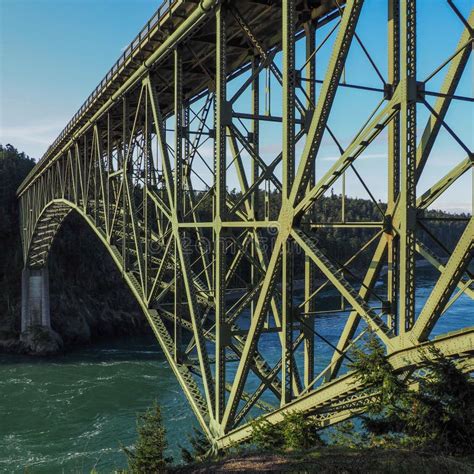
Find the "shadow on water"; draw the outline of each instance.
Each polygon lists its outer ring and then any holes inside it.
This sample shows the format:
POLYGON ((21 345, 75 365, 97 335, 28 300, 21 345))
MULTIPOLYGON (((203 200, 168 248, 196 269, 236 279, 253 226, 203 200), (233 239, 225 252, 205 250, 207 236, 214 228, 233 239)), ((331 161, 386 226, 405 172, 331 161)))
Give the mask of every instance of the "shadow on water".
POLYGON ((43 365, 57 364, 61 365, 68 364, 75 364, 79 362, 113 362, 126 361, 132 358, 137 361, 147 361, 163 359, 163 354, 154 336, 144 336, 122 337, 117 339, 102 341, 90 345, 74 348, 53 356, 39 357, 23 355, 0 354, 0 364, 20 364, 43 365))
MULTIPOLYGON (((102 473, 125 467, 127 461, 119 445, 131 446, 136 438, 136 416, 150 407, 155 399, 162 407, 164 421, 168 431, 169 453, 179 460, 179 444, 185 442, 196 421, 183 394, 153 335, 119 339, 81 348, 55 357, 41 359, 32 357, 0 355, 0 472, 24 472, 26 466, 32 473, 89 472, 95 466, 102 473)), ((468 298, 461 297, 440 320, 434 330, 436 334, 472 325, 472 303, 468 298)), ((331 343, 335 344, 348 314, 318 315, 317 328, 331 343)), ((431 292, 437 273, 429 269, 421 269, 417 273, 417 309, 419 310, 431 292)), ((270 334, 261 340, 270 362, 278 360, 280 354, 277 334, 270 334)), ((323 347, 318 353, 317 365, 320 370, 324 367, 331 355, 323 347)), ((328 305, 337 304, 337 297, 329 291, 323 301, 328 305)), ((255 388, 254 381, 246 388, 255 388)), ((230 378, 235 368, 231 367, 229 373, 230 378)), ((377 288, 383 293, 383 285, 377 288)), ((302 296, 295 294, 296 300, 302 296)))

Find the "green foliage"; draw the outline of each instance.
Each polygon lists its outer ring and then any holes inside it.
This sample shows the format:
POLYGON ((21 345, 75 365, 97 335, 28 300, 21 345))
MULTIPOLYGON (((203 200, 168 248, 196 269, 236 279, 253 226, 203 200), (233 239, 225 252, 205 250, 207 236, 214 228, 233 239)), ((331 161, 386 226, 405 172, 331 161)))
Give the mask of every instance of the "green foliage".
POLYGON ((348 447, 352 449, 357 449, 366 447, 371 445, 369 434, 365 431, 358 430, 353 421, 350 420, 337 424, 330 432, 329 435, 329 445, 348 447))
POLYGON ((446 358, 441 351, 431 347, 422 354, 426 375, 419 380, 419 390, 413 396, 413 416, 406 419, 408 431, 412 436, 423 439, 424 433, 431 433, 427 441, 432 448, 441 452, 451 454, 462 454, 474 452, 474 384, 471 378, 460 370, 451 359, 446 358))
POLYGON ((251 443, 259 449, 266 451, 278 449, 287 450, 304 450, 324 445, 318 433, 319 425, 317 422, 301 413, 297 412, 292 412, 285 415, 283 420, 277 424, 273 424, 263 419, 256 419, 252 424, 252 434, 251 443))
MULTIPOLYGON (((52 326, 62 337, 66 346, 88 342, 92 338, 104 337, 135 332, 143 332, 146 323, 135 300, 130 294, 112 260, 102 244, 78 215, 71 213, 62 225, 58 238, 54 240, 48 264, 50 270, 51 312, 52 326), (123 318, 117 319, 107 316, 117 309, 122 310, 123 318), (107 324, 103 323, 102 317, 107 320, 107 324)), ((23 263, 20 235, 19 204, 16 194, 17 189, 35 164, 34 160, 10 145, 0 147, 0 340, 16 339, 20 330, 21 296, 21 274, 23 263)))
POLYGON ((162 417, 160 407, 155 403, 149 410, 139 416, 137 420, 137 428, 138 438, 134 448, 131 450, 123 448, 128 458, 129 467, 131 472, 136 474, 165 472, 167 463, 172 460, 165 457, 165 450, 167 446, 165 429, 163 425, 162 417))
POLYGON ((358 371, 360 379, 381 394, 370 403, 367 415, 363 417, 363 424, 369 434, 370 444, 397 444, 426 449, 446 454, 466 454, 474 450, 474 385, 470 377, 462 372, 453 361, 444 356, 440 351, 432 347, 422 351, 423 373, 415 376, 415 385, 395 374, 386 359, 382 346, 375 337, 371 335, 364 348, 354 351, 352 368, 358 371))
POLYGON ((20 302, 21 280, 20 274, 22 267, 22 254, 19 227, 19 220, 18 201, 16 195, 17 188, 35 164, 34 160, 10 145, 3 146, 0 143, 0 264, 0 318, 6 331, 5 323, 19 315, 20 309, 20 302))
POLYGON ((365 340, 363 346, 357 348, 352 351, 352 357, 355 361, 351 364, 351 368, 357 371, 359 379, 365 384, 371 386, 380 387, 381 391, 381 395, 372 402, 370 406, 370 412, 373 414, 379 414, 383 412, 386 416, 391 416, 393 412, 397 413, 401 410, 400 403, 401 396, 405 394, 406 390, 405 386, 393 372, 392 368, 385 356, 385 350, 381 343, 375 336, 372 335, 365 340))
POLYGON ((193 428, 193 435, 188 435, 188 439, 191 449, 189 449, 180 445, 181 453, 184 462, 188 463, 192 463, 203 460, 209 457, 209 455, 211 452, 211 444, 207 437, 204 434, 204 433, 196 428, 193 428))
POLYGON ((292 450, 303 450, 313 448, 316 446, 320 446, 323 444, 319 436, 318 431, 320 427, 319 423, 304 414, 297 412, 291 412, 285 416, 282 425, 283 436, 285 441, 285 448, 292 450))
POLYGON ((285 441, 281 424, 273 424, 263 419, 257 418, 252 423, 252 430, 251 443, 261 450, 268 451, 278 449, 283 449, 285 441))

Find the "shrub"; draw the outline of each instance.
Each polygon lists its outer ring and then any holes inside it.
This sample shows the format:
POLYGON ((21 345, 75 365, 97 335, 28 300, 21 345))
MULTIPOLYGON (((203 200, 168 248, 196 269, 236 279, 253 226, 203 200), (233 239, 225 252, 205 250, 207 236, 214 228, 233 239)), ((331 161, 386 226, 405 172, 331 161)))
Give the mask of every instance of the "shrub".
POLYGON ((192 435, 188 435, 188 439, 191 449, 189 449, 180 445, 182 458, 187 463, 193 463, 197 461, 201 461, 207 458, 211 452, 211 444, 205 435, 201 431, 196 428, 194 428, 192 435))
POLYGON ((318 433, 319 425, 315 420, 299 412, 292 412, 285 415, 283 420, 277 424, 273 424, 263 419, 258 419, 253 422, 251 443, 261 450, 272 450, 276 449, 291 450, 304 450, 323 445, 318 433))
POLYGON ((251 443, 259 449, 266 451, 283 448, 285 443, 283 432, 281 424, 273 424, 264 419, 257 419, 252 422, 252 428, 251 443))
POLYGON ((150 409, 143 414, 139 415, 137 421, 137 427, 138 439, 133 449, 131 450, 124 448, 128 458, 129 468, 132 473, 152 473, 165 472, 167 463, 172 461, 165 457, 165 450, 167 446, 165 429, 163 425, 162 417, 160 407, 155 403, 150 409))
POLYGON ((349 420, 338 424, 334 427, 330 429, 329 436, 330 445, 342 446, 352 448, 363 448, 371 445, 367 431, 358 430, 353 421, 349 420))
POLYGON ((358 371, 359 377, 364 383, 378 391, 379 395, 370 404, 366 415, 362 417, 364 427, 373 436, 368 438, 372 445, 387 442, 416 447, 446 454, 464 454, 472 452, 474 448, 474 385, 469 375, 463 373, 452 360, 445 357, 443 353, 431 346, 420 352, 423 368, 423 374, 415 375, 414 379, 418 384, 417 390, 405 379, 396 375, 387 360, 382 346, 376 337, 371 336, 363 348, 354 351, 352 368, 358 371))

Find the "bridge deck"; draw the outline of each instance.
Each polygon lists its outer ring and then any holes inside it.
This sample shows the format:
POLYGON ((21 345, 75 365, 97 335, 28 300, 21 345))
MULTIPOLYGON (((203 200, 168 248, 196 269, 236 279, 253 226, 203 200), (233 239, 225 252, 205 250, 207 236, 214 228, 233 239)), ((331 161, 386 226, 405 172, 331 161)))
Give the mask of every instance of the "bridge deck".
MULTIPOLYGON (((164 115, 170 113, 173 102, 173 58, 171 52, 176 38, 188 34, 182 51, 185 74, 184 95, 186 100, 197 99, 202 92, 213 88, 213 78, 215 74, 215 25, 207 11, 218 1, 208 0, 199 3, 195 0, 166 0, 146 24, 83 104, 43 156, 18 189, 18 196, 25 191, 33 177, 49 166, 63 152, 69 147, 72 141, 83 133, 126 92, 130 93, 149 70, 154 70, 159 78, 163 88, 159 91, 164 115), (195 18, 195 22, 190 24, 189 18, 195 18)), ((243 0, 238 2, 238 8, 243 17, 249 19, 248 25, 267 53, 276 46, 281 45, 280 10, 279 2, 268 0, 243 0)), ((239 26, 237 22, 228 24, 228 48, 227 66, 230 78, 245 71, 254 55, 253 48, 239 26)), ((303 33, 303 24, 311 17, 321 26, 339 14, 334 0, 313 0, 309 2, 297 0, 298 23, 296 28, 298 37, 303 33), (305 8, 305 4, 312 5, 311 11, 305 8)), ((130 104, 133 109, 133 96, 130 104)))
MULTIPOLYGON (((349 353, 362 345, 369 330, 379 339, 395 368, 402 369, 430 337, 442 315, 461 297, 473 295, 474 218, 464 218, 452 249, 440 241, 425 215, 426 208, 471 168, 464 162, 456 166, 417 200, 417 186, 424 182, 424 169, 470 57, 474 8, 467 23, 460 22, 460 38, 439 93, 416 91, 416 1, 387 2, 389 14, 378 8, 387 35, 386 74, 379 73, 383 87, 345 82, 348 63, 361 68, 370 55, 356 30, 362 13, 369 11, 364 24, 374 25, 373 10, 363 9, 364 0, 350 0, 339 10, 342 0, 203 0, 166 2, 73 119, 20 188, 21 226, 25 267, 39 269, 46 266, 52 242, 71 208, 86 222, 109 253, 145 315, 204 432, 215 442, 238 441, 248 436, 251 419, 266 413, 267 419, 275 421, 296 408, 319 417, 325 423, 335 423, 362 410, 371 391, 348 383, 349 353), (383 174, 367 181, 355 170, 372 144, 388 148, 379 159, 389 173, 381 207, 369 189, 383 174), (439 276, 425 301, 416 297, 416 251, 437 269, 439 276), (361 206, 364 215, 349 217, 353 206, 346 206, 346 172, 368 192, 374 206, 361 206), (344 87, 373 94, 366 104, 338 91, 344 87), (426 104, 433 110, 422 132, 414 119, 426 104), (340 153, 325 164, 325 138, 333 140, 340 153), (334 246, 332 230, 354 232, 334 246), (304 276, 304 302, 292 283, 304 276), (423 97, 427 93, 438 95, 433 107, 423 97), (336 319, 323 331, 325 314, 336 319), (332 19, 325 32, 315 30, 332 19), (329 301, 326 289, 337 296, 329 301), (333 202, 326 213, 326 198, 333 202), (278 115, 269 113, 270 103, 278 115), (340 136, 354 137, 349 143, 340 136)), ((473 343, 472 327, 434 341, 443 351, 472 367, 473 343)), ((365 67, 378 69, 370 59, 365 67)))

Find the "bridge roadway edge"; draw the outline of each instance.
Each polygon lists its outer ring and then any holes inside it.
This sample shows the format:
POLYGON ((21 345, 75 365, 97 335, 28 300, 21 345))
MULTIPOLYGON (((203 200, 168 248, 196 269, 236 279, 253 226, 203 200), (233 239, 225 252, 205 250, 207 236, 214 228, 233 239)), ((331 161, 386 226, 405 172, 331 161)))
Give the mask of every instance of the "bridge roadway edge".
POLYGON ((73 145, 76 139, 87 131, 93 124, 98 119, 114 104, 117 99, 138 83, 141 79, 145 77, 151 67, 163 56, 169 53, 172 47, 191 31, 199 26, 200 23, 208 16, 210 12, 220 0, 200 0, 198 5, 192 13, 158 48, 112 95, 86 123, 78 130, 73 135, 52 158, 48 158, 47 163, 40 161, 21 184, 17 191, 17 196, 20 197, 28 188, 34 175, 35 179, 49 167, 64 153, 73 145))
MULTIPOLYGON (((188 34, 193 35, 200 25, 207 25, 206 20, 219 0, 187 1, 177 0, 179 4, 192 3, 197 7, 193 11, 135 71, 132 75, 126 77, 125 82, 116 90, 111 91, 110 97, 103 103, 99 101, 95 104, 99 107, 97 111, 91 106, 91 117, 84 123, 78 123, 79 128, 63 138, 68 142, 58 144, 59 151, 52 150, 51 156, 45 156, 20 186, 18 196, 32 205, 41 193, 48 197, 37 206, 38 211, 34 219, 30 218, 29 207, 22 206, 29 212, 22 217, 24 221, 31 220, 29 227, 33 232, 28 235, 29 242, 23 243, 25 254, 28 258, 34 241, 38 240, 34 262, 39 269, 45 262, 51 245, 61 224, 61 206, 76 210, 80 214, 106 247, 114 262, 142 309, 156 336, 202 427, 209 438, 222 447, 245 439, 249 432, 249 424, 242 425, 225 434, 219 433, 212 418, 212 403, 208 409, 199 394, 193 392, 192 381, 183 382, 187 368, 185 364, 177 364, 177 357, 166 335, 170 336, 162 321, 167 318, 157 316, 157 310, 151 309, 146 296, 147 290, 140 287, 137 277, 130 271, 124 271, 128 266, 122 262, 120 252, 111 242, 111 233, 98 227, 98 215, 106 210, 96 209, 95 219, 86 211, 87 205, 82 207, 78 192, 75 203, 70 201, 71 197, 64 199, 65 193, 64 188, 62 192, 63 199, 58 198, 62 193, 44 192, 50 188, 68 187, 62 183, 54 183, 54 176, 47 182, 49 174, 53 175, 55 162, 59 166, 66 152, 77 144, 78 138, 92 130, 98 137, 101 124, 105 120, 103 115, 114 115, 109 112, 121 97, 128 93, 135 94, 140 84, 149 84, 157 66, 163 66, 162 73, 166 67, 170 52, 188 34), (60 221, 57 225, 53 221, 40 226, 43 213, 54 206, 58 206, 57 216, 60 221), (43 184, 36 194, 36 177, 43 184), (46 207, 41 208, 46 201, 46 207)), ((357 414, 368 396, 364 387, 358 387, 350 377, 349 373, 334 379, 334 383, 326 383, 309 393, 296 391, 300 398, 264 416, 270 420, 277 421, 281 419, 282 414, 299 408, 308 413, 318 417, 327 425, 357 414), (332 414, 330 418, 324 418, 329 403, 333 407, 344 407, 336 414, 332 414)), ((474 345, 473 334, 474 328, 470 327, 458 333, 445 335, 433 340, 435 345, 446 348, 449 356, 467 356, 472 362, 474 345)), ((417 342, 406 336, 396 348, 403 348, 389 353, 389 357, 394 367, 403 370, 417 365, 412 352, 418 350, 417 342), (413 357, 413 363, 409 364, 405 359, 406 354, 413 357)), ((136 232, 137 242, 141 242, 142 236, 136 232)), ((98 151, 98 164, 102 156, 98 151)), ((123 180, 128 179, 125 170, 123 180)), ((332 275, 336 275, 334 271, 328 267, 332 275)), ((245 222, 249 227, 253 223, 245 222)), ((84 202, 88 202, 87 194, 84 202)), ((201 375, 194 371, 194 375, 201 375)), ((64 168, 67 173, 67 164, 64 168)), ((84 159, 89 155, 84 154, 84 159)), ((461 250, 465 251, 465 245, 461 250)))

